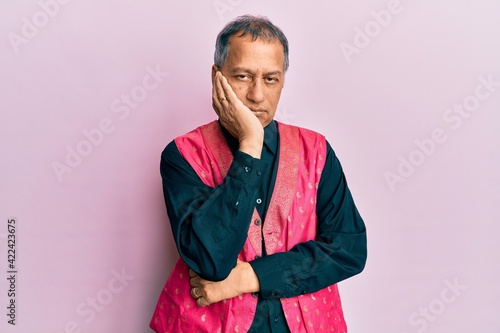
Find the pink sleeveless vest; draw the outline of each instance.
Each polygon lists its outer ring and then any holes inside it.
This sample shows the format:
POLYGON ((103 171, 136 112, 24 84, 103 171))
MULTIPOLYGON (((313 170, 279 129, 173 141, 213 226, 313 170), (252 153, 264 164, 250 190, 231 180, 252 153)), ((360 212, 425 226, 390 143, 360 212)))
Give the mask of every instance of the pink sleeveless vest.
MULTIPOLYGON (((244 261, 251 261, 262 254, 261 238, 263 235, 267 253, 271 254, 290 250, 296 244, 316 239, 316 202, 317 188, 325 162, 326 142, 324 137, 314 132, 297 127, 278 123, 280 138, 280 154, 276 182, 264 224, 252 223, 260 218, 255 208, 246 241, 238 257, 244 261)), ((254 319, 258 299, 249 294, 245 294, 204 307, 199 307, 190 295, 189 268, 180 258, 168 279, 158 301, 150 326, 155 332, 192 333, 247 333, 254 319)), ((280 300, 291 332, 296 333, 330 332, 343 333, 347 331, 336 284, 316 292, 280 300)), ((218 123, 214 121, 176 139, 175 142, 181 154, 193 168, 203 182, 207 185, 213 187, 221 184, 231 164, 233 157, 227 145, 218 123)))

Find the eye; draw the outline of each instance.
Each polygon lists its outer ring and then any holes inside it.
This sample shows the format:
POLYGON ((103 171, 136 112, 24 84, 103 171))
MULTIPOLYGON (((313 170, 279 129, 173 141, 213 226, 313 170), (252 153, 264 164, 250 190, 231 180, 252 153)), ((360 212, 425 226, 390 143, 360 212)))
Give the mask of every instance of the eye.
POLYGON ((269 77, 265 78, 266 82, 269 83, 274 83, 278 82, 278 79, 274 77, 269 77))
POLYGON ((249 76, 244 74, 242 74, 234 76, 239 80, 245 81, 250 78, 249 77, 249 76))

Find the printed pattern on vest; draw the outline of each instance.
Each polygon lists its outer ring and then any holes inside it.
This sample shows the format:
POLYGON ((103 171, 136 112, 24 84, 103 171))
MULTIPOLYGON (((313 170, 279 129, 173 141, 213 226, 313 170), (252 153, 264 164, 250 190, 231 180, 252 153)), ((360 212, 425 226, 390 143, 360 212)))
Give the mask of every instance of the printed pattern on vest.
MULTIPOLYGON (((262 237, 266 245, 267 254, 286 251, 299 243, 316 239, 316 198, 318 185, 325 162, 326 142, 324 137, 312 131, 293 126, 278 123, 280 139, 280 156, 275 187, 273 192, 264 224, 250 223, 247 240, 238 257, 245 261, 253 261, 256 255, 262 255, 262 237)), ((254 318, 258 299, 247 294, 204 307, 198 307, 190 294, 188 266, 179 258, 161 294, 150 325, 157 332, 208 332, 248 332, 254 318)), ((179 151, 204 183, 214 188, 222 182, 229 169, 233 157, 224 139, 219 123, 215 121, 202 126, 187 134, 175 139, 179 151)), ((333 285, 316 292, 281 300, 286 319, 291 331, 295 333, 332 332, 342 333, 347 332, 337 285, 333 285)), ((251 220, 261 219, 255 208, 251 220)))

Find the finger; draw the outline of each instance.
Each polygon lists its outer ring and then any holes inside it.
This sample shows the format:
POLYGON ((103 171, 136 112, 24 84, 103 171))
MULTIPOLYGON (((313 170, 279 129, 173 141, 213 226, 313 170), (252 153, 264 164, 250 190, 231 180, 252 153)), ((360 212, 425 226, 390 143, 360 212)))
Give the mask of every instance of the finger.
POLYGON ((224 90, 222 84, 222 78, 223 76, 221 72, 217 72, 215 80, 215 85, 217 100, 221 106, 225 102, 223 101, 227 101, 227 97, 224 92, 224 90))
POLYGON ((197 299, 203 296, 199 294, 201 293, 200 292, 199 288, 195 287, 193 289, 192 287, 190 292, 191 296, 195 299, 197 299))
POLYGON ((222 107, 218 98, 217 93, 216 87, 217 81, 217 73, 216 75, 212 85, 212 104, 215 111, 218 116, 220 117, 220 111, 222 107))
POLYGON ((225 96, 228 101, 228 102, 233 104, 237 101, 239 100, 234 91, 230 85, 226 77, 224 77, 221 73, 220 78, 220 82, 222 90, 222 94, 225 96))
POLYGON ((200 297, 196 299, 196 302, 198 306, 202 307, 210 305, 210 304, 204 297, 200 297))
POLYGON ((200 278, 197 276, 190 278, 190 284, 193 288, 194 287, 200 286, 200 278))
POLYGON ((191 268, 189 271, 189 275, 191 278, 197 276, 197 275, 191 268))

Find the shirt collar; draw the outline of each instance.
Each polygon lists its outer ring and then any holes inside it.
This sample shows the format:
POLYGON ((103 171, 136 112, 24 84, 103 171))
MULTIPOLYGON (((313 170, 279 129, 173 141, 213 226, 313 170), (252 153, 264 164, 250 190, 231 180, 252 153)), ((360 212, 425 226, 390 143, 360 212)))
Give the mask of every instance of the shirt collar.
MULTIPOLYGON (((278 127, 276 121, 272 120, 264 129, 264 145, 272 155, 276 155, 278 144, 278 127)), ((225 129, 219 121, 220 126, 222 130, 224 136, 233 155, 235 154, 239 147, 239 143, 237 139, 232 136, 227 129, 225 129)))

